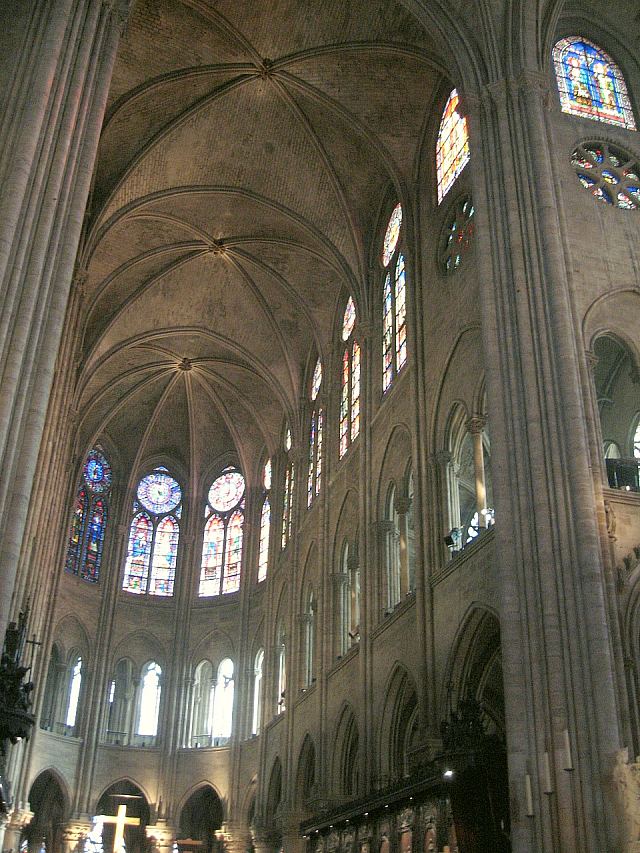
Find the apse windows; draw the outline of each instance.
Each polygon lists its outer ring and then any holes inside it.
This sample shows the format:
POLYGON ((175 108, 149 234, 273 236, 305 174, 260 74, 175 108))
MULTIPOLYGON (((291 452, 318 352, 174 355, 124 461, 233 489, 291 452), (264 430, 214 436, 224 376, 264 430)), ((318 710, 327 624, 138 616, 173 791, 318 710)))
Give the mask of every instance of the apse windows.
POLYGON ((324 413, 318 397, 322 382, 322 364, 319 358, 316 363, 312 378, 310 391, 311 411, 309 442, 308 480, 307 493, 307 506, 310 507, 321 488, 322 476, 324 413))
POLYGON ((179 536, 179 520, 181 516, 182 493, 179 484, 168 472, 166 468, 159 467, 139 481, 133 506, 133 518, 131 523, 123 583, 123 590, 136 594, 146 594, 165 597, 173 595, 179 536))
POLYGON ((466 117, 462 115, 460 111, 459 96, 456 89, 453 89, 446 103, 439 129, 436 146, 436 164, 438 204, 440 204, 470 159, 469 141, 466 117))
POLYGON ((259 547, 258 564, 258 572, 257 579, 259 583, 266 579, 268 570, 269 547, 269 543, 271 520, 271 502, 270 498, 271 490, 272 473, 271 460, 268 458, 263 470, 263 484, 264 494, 260 519, 259 547))
POLYGON ((466 194, 457 200, 446 221, 440 242, 439 260, 442 271, 446 274, 452 274, 461 266, 463 258, 470 248, 474 229, 474 215, 475 211, 470 197, 466 194))
POLYGON ((209 596, 232 593, 238 591, 240 584, 243 541, 245 482, 241 473, 233 467, 227 467, 214 482, 209 490, 205 515, 206 521, 203 540, 199 596, 209 596))
POLYGON ((214 746, 225 746, 231 736, 233 720, 234 686, 234 665, 231 659, 225 657, 218 666, 213 703, 213 713, 212 734, 214 746))
POLYGON ((570 36, 557 42, 553 50, 553 59, 562 111, 569 114, 610 124, 630 130, 635 130, 636 126, 623 75, 614 61, 603 51, 587 39, 577 36, 570 36))
POLYGON ((151 661, 145 665, 141 674, 139 702, 136 730, 136 735, 140 738, 155 738, 157 734, 161 693, 162 669, 158 663, 151 661))
POLYGON ((284 448, 286 456, 285 465, 285 479, 283 497, 282 528, 281 543, 282 550, 286 547, 291 538, 293 521, 295 478, 295 468, 291 453, 292 443, 291 430, 287 428, 284 441, 284 448))
POLYGON ((73 661, 70 669, 69 680, 67 709, 65 719, 65 727, 68 732, 73 733, 76 727, 78 707, 79 703, 82 680, 82 658, 78 655, 73 661))
POLYGON ((407 359, 406 277, 404 256, 400 251, 401 240, 402 208, 398 203, 392 212, 383 241, 382 264, 387 270, 384 280, 382 314, 382 327, 383 393, 389 389, 395 377, 405 366, 407 359))
MULTIPOLYGON (((339 454, 342 458, 353 441, 358 437, 360 429, 361 358, 361 351, 359 342, 355 339, 356 317, 355 305, 351 296, 347 302, 343 318, 341 337, 344 348, 341 363, 341 389, 339 419, 339 454)), ((399 214, 401 220, 401 208, 399 214)))
POLYGON ((77 492, 64 570, 90 582, 97 582, 99 578, 105 531, 107 523, 112 476, 111 466, 100 448, 95 447, 89 452, 83 466, 81 483, 77 492))
POLYGON ((264 649, 259 649, 254 660, 253 687, 252 732, 253 736, 259 734, 261 726, 262 702, 263 680, 264 656, 264 649))

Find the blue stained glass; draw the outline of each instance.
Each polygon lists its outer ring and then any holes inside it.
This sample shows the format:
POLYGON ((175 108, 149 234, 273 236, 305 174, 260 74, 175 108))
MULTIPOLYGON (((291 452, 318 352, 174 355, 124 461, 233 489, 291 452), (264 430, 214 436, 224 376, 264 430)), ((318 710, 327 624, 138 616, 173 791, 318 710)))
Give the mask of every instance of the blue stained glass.
POLYGON ((594 44, 586 39, 573 36, 558 41, 553 50, 553 59, 560 97, 563 112, 635 130, 636 126, 624 79, 618 67, 608 55, 594 44))
POLYGON ((89 452, 83 471, 83 475, 85 483, 90 490, 95 493, 101 493, 109 490, 111 486, 112 476, 111 468, 104 454, 99 450, 95 448, 89 452))
POLYGON ((112 479, 112 471, 109 462, 99 448, 94 448, 88 453, 82 472, 82 483, 77 493, 64 570, 77 575, 88 582, 97 582, 99 577, 103 546, 108 513, 108 500, 112 479))
POLYGON ((617 176, 611 172, 607 170, 602 170, 602 176, 606 183, 612 184, 616 184, 619 180, 617 176))
POLYGON ((143 478, 138 485, 137 494, 138 499, 144 508, 158 515, 173 511, 181 502, 181 489, 176 480, 165 472, 157 470, 143 478))

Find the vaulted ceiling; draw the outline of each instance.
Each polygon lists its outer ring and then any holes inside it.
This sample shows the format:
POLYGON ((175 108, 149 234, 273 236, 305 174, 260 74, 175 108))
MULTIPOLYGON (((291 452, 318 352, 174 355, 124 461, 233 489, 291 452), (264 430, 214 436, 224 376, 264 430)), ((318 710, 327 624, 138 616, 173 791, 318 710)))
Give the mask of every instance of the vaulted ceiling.
POLYGON ((245 466, 266 446, 273 452, 286 417, 295 429, 299 398, 310 360, 330 355, 336 319, 350 291, 362 315, 368 311, 367 272, 372 263, 371 242, 384 201, 412 182, 427 120, 441 100, 444 64, 435 44, 401 4, 381 0, 137 0, 118 54, 99 150, 90 205, 90 227, 81 259, 87 273, 78 404, 82 419, 79 441, 83 445, 105 434, 119 447, 127 465, 163 452, 196 468, 235 448, 245 466))

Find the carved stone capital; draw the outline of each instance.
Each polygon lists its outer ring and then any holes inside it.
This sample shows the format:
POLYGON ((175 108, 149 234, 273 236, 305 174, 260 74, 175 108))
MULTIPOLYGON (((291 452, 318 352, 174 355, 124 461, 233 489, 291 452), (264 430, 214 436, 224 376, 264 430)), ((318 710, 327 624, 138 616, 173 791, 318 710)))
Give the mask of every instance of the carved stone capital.
POLYGON ((485 416, 475 415, 467 420, 466 427, 468 432, 472 435, 477 435, 482 433, 486 427, 487 423, 487 419, 485 416))

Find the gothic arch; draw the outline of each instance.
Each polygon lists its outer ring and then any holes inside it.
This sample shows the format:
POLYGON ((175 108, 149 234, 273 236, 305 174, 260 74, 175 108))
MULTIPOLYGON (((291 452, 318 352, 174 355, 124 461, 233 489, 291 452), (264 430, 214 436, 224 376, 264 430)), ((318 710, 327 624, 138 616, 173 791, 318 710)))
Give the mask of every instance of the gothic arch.
POLYGON ((609 335, 620 339, 631 352, 638 366, 640 363, 640 353, 637 342, 637 330, 640 325, 640 295, 637 290, 622 288, 604 294, 595 299, 585 312, 582 323, 582 334, 586 349, 592 350, 595 340, 602 335, 609 335), (612 328, 611 318, 615 316, 615 328, 612 328))
POLYGON ((339 715, 334 736, 331 742, 334 744, 333 750, 331 780, 334 793, 346 797, 351 797, 357 795, 359 788, 360 754, 359 731, 355 713, 351 705, 345 702, 339 715))
POLYGON ((485 722, 489 729, 504 737, 504 693, 502 679, 500 635, 500 626, 497 614, 485 606, 473 605, 467 612, 456 634, 442 684, 440 700, 440 719, 446 719, 450 707, 455 708, 460 699, 473 697, 480 702, 485 712, 485 722))
POLYGON ((98 795, 94 799, 94 805, 91 813, 96 815, 99 802, 109 790, 120 785, 126 786, 128 785, 137 788, 143 796, 147 805, 154 802, 154 798, 150 796, 149 790, 133 777, 128 775, 117 777, 113 780, 104 784, 98 795))
POLYGON ((23 831, 30 847, 40 850, 43 845, 46 850, 55 851, 61 850, 63 846, 63 827, 65 820, 69 818, 70 804, 68 789, 60 773, 53 768, 48 768, 39 772, 29 787, 28 800, 33 813, 33 817, 30 823, 23 831))
POLYGON ((403 664, 396 661, 388 678, 383 695, 384 699, 380 714, 380 723, 378 737, 379 779, 389 782, 400 780, 407 774, 406 757, 414 734, 417 720, 418 704, 416 685, 412 676, 403 664))
POLYGON ((266 814, 275 824, 279 824, 281 807, 284 797, 284 785, 282 765, 279 756, 276 756, 272 763, 266 795, 266 814))
POLYGON ((468 325, 460 332, 449 353, 443 366, 440 383, 436 395, 432 425, 433 447, 439 448, 444 446, 452 411, 456 405, 462 407, 466 412, 473 413, 474 404, 477 398, 479 388, 484 380, 484 357, 480 326, 468 325), (478 366, 476 372, 468 369, 469 365, 478 366))
POLYGON ((54 643, 56 644, 63 660, 68 660, 69 655, 73 651, 77 652, 85 662, 91 661, 91 654, 92 644, 89 638, 89 634, 85 627, 78 617, 74 614, 68 613, 59 620, 53 632, 54 643))
POLYGON ((235 659, 236 652, 232 638, 228 632, 217 627, 201 637, 193 648, 190 659, 193 666, 197 665, 204 657, 214 662, 216 659, 221 660, 226 657, 235 659))
POLYGON ((411 437, 411 431, 405 423, 399 423, 394 426, 387 441, 379 471, 378 480, 378 492, 377 501, 379 518, 384 517, 389 487, 392 482, 396 485, 396 489, 401 491, 403 487, 403 475, 412 456, 411 437))
POLYGON ((308 731, 304 736, 298 756, 295 791, 298 804, 303 807, 308 807, 310 801, 314 795, 317 782, 317 754, 314 742, 308 731))
POLYGON ((31 789, 36 781, 45 774, 51 775, 59 787, 63 797, 64 807, 64 814, 68 815, 70 810, 71 802, 71 798, 70 794, 71 786, 59 769, 51 765, 39 769, 34 775, 28 787, 31 789))
POLYGON ((167 658, 166 650, 163 644, 156 635, 149 631, 138 630, 124 636, 115 647, 111 656, 113 664, 124 657, 130 658, 137 668, 141 667, 150 660, 156 660, 164 669, 167 658))

